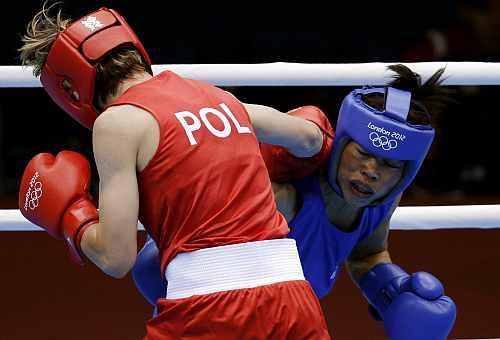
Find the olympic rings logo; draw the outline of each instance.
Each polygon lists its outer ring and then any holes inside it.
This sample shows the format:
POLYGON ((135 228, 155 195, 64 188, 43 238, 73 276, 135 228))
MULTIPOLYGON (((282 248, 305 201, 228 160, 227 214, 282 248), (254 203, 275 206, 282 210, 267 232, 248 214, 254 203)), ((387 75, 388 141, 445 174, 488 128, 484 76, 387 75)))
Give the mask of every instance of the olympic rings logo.
POLYGON ((39 174, 40 173, 36 172, 35 173, 30 181, 30 186, 29 186, 25 196, 25 202, 24 209, 26 210, 30 209, 33 210, 39 206, 40 200, 43 194, 42 186, 41 182, 36 180, 39 178, 39 174))
POLYGON ((33 210, 37 207, 38 207, 40 199, 42 196, 42 183, 40 182, 36 182, 33 187, 33 189, 30 193, 30 198, 28 202, 28 205, 31 210, 33 210))
POLYGON ((377 132, 372 132, 369 134, 369 138, 372 143, 374 147, 380 148, 380 147, 384 150, 388 151, 392 149, 395 149, 398 145, 397 141, 393 139, 389 139, 388 137, 384 135, 380 136, 377 132))

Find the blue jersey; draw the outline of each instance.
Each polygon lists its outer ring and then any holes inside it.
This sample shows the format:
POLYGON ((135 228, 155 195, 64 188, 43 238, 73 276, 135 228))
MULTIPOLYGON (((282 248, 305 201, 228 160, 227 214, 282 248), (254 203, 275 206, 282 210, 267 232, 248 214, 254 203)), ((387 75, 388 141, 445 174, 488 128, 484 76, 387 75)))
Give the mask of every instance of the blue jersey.
POLYGON ((310 176, 295 182, 294 185, 302 200, 302 206, 289 224, 291 231, 288 236, 296 240, 305 278, 309 281, 317 296, 321 298, 329 292, 334 284, 337 272, 356 244, 371 234, 383 221, 387 216, 394 202, 390 202, 380 205, 364 208, 360 223, 353 231, 347 232, 342 231, 329 221, 320 187, 319 176, 310 176))

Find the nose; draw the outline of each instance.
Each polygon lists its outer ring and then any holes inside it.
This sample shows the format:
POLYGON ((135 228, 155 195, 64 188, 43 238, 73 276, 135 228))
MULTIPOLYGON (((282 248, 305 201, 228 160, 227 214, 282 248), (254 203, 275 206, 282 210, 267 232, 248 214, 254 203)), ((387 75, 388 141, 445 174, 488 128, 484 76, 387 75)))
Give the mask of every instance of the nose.
POLYGON ((360 173, 371 181, 377 181, 380 177, 377 160, 373 157, 369 157, 364 163, 363 161, 363 166, 360 173))

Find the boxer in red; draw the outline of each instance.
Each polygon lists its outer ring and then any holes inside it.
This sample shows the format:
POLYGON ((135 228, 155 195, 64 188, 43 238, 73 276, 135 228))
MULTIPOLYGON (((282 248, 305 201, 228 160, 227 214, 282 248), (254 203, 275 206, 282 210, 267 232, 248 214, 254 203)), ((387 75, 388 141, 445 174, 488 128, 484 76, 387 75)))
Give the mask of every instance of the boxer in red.
POLYGON ((107 274, 121 279, 134 266, 137 250, 137 221, 141 221, 159 247, 162 272, 168 282, 166 296, 158 302, 158 315, 147 323, 145 339, 327 339, 328 332, 317 298, 304 278, 294 240, 284 238, 288 232, 286 221, 276 210, 269 178, 259 150, 257 138, 264 142, 282 145, 299 157, 322 157, 327 139, 319 126, 303 119, 316 113, 300 110, 294 115, 288 115, 268 107, 243 104, 227 92, 200 81, 185 79, 168 70, 153 77, 150 60, 144 48, 124 19, 113 10, 102 8, 73 22, 62 18, 59 12, 52 17, 46 7, 30 22, 21 50, 23 64, 33 66, 46 91, 57 104, 80 123, 93 131, 93 148, 100 179, 98 211, 88 191, 90 173, 88 161, 76 152, 64 151, 57 155, 39 154, 30 161, 22 177, 19 200, 20 209, 26 218, 66 242, 74 259, 82 264, 86 257, 107 274))

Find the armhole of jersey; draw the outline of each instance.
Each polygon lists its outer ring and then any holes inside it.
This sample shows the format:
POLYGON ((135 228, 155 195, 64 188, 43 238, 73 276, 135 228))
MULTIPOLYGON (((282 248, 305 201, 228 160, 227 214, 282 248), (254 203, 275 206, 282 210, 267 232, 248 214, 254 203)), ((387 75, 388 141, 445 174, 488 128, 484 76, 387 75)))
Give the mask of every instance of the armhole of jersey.
MULTIPOLYGON (((241 101, 236 98, 231 92, 224 90, 222 90, 226 93, 231 96, 234 100, 240 107, 243 111, 246 116, 248 121, 250 124, 252 128, 252 133, 255 134, 250 116, 246 108, 241 101)), ((260 142, 259 143, 260 145, 260 142)))

